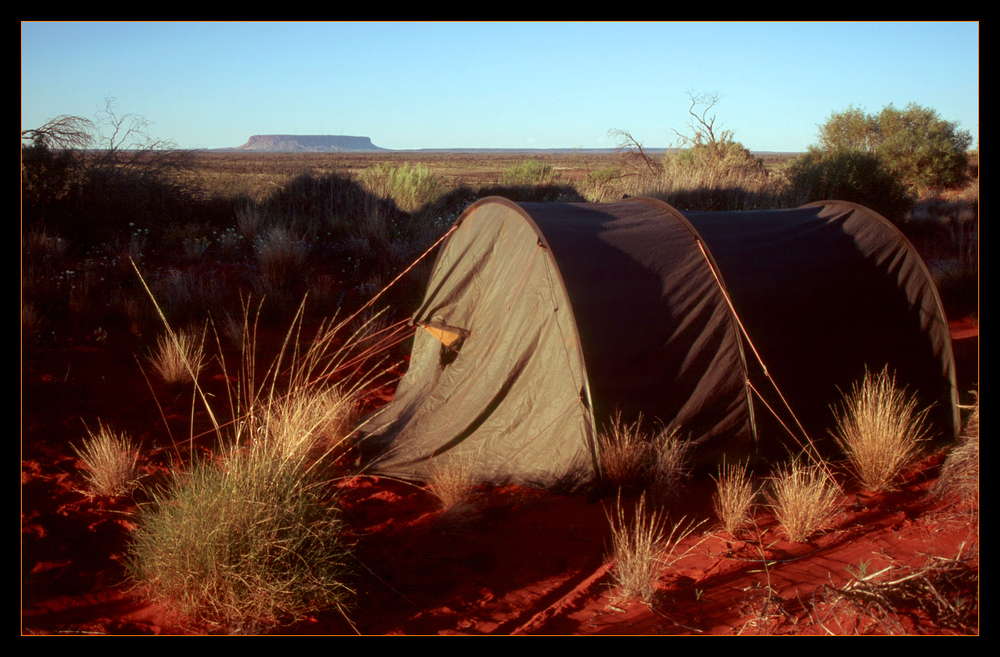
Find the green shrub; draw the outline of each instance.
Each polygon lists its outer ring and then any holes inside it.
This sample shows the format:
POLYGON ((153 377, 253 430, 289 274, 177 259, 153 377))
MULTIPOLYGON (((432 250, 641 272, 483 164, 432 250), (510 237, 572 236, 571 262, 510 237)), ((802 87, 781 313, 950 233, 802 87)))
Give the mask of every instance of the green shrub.
POLYGON ((365 171, 364 178, 370 189, 381 198, 392 200, 403 212, 412 213, 434 201, 441 190, 441 182, 425 165, 405 163, 401 165, 391 165, 383 162, 365 171))
POLYGON ((842 112, 832 114, 820 128, 821 145, 825 152, 831 153, 843 150, 851 150, 875 156, 907 186, 916 189, 955 186, 965 181, 968 167, 968 149, 972 143, 971 133, 959 128, 957 123, 941 119, 935 110, 911 103, 901 110, 890 103, 877 114, 867 114, 861 108, 850 107, 842 112))
POLYGON ((131 574, 157 599, 188 615, 223 624, 231 632, 298 618, 309 609, 324 608, 343 609, 350 592, 346 584, 348 546, 343 540, 339 515, 332 501, 325 498, 320 481, 313 475, 301 458, 287 457, 273 442, 255 441, 246 446, 230 448, 219 462, 198 461, 186 472, 177 473, 168 488, 154 493, 152 503, 141 511, 129 565, 131 574))
POLYGON ((527 186, 538 185, 552 182, 555 178, 552 166, 535 159, 528 159, 506 167, 502 171, 500 179, 500 185, 519 186, 527 186))
POLYGON ((358 336, 343 337, 344 324, 322 323, 305 347, 300 342, 304 309, 301 305, 279 353, 260 381, 255 352, 257 323, 246 306, 240 331, 242 360, 237 377, 229 377, 221 352, 219 358, 225 381, 233 380, 226 394, 233 420, 221 425, 211 404, 220 397, 206 394, 196 383, 196 391, 214 425, 218 447, 215 460, 196 458, 189 468, 174 471, 168 486, 150 492, 151 501, 141 508, 128 562, 129 572, 150 597, 194 617, 223 624, 228 631, 243 631, 295 619, 316 609, 344 610, 351 591, 345 582, 350 547, 345 540, 335 497, 327 479, 328 465, 347 450, 356 401, 375 373, 346 379, 359 349, 358 336))
POLYGON ((897 176, 886 169, 878 157, 855 150, 843 150, 828 152, 813 149, 787 164, 786 171, 798 204, 824 200, 839 200, 859 203, 878 212, 895 223, 901 222, 912 203, 906 188, 897 176))

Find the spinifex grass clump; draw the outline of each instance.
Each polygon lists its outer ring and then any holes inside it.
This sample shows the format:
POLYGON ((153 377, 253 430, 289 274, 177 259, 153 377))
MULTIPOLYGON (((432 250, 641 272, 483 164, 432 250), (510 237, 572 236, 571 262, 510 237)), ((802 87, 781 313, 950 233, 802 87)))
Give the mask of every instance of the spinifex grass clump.
POLYGON ((462 510, 470 499, 476 483, 474 472, 476 462, 473 456, 453 456, 449 457, 439 457, 439 463, 432 469, 428 483, 428 490, 439 499, 445 512, 454 512, 462 510))
POLYGON ((686 522, 684 518, 670 526, 665 512, 648 504, 644 493, 635 506, 630 517, 623 508, 620 496, 609 519, 611 524, 611 546, 614 563, 611 569, 611 574, 618 590, 617 597, 622 600, 652 601, 661 571, 687 554, 690 550, 678 554, 678 545, 696 530, 701 523, 686 522))
POLYGON ((690 444, 679 437, 675 431, 663 430, 650 434, 643 430, 641 417, 633 423, 623 421, 620 414, 615 414, 599 436, 598 442, 603 481, 613 486, 649 490, 662 499, 676 494, 689 473, 690 444))
POLYGON ((818 465, 807 465, 796 459, 790 464, 780 469, 778 473, 772 480, 772 489, 768 495, 770 504, 778 521, 791 541, 796 542, 803 542, 824 525, 834 514, 836 502, 840 489, 825 467, 818 465))
POLYGON ((155 599, 198 618, 220 623, 229 630, 263 627, 319 609, 343 609, 350 591, 344 581, 350 547, 344 539, 334 496, 328 488, 327 467, 349 444, 355 402, 370 379, 351 377, 361 356, 369 356, 377 345, 358 355, 356 337, 338 335, 348 322, 322 325, 302 341, 303 303, 278 355, 259 382, 256 361, 256 323, 246 310, 241 331, 243 355, 239 375, 230 378, 220 351, 220 363, 226 381, 233 381, 227 393, 232 420, 222 424, 213 405, 222 395, 210 396, 195 383, 196 392, 215 427, 217 458, 196 460, 188 468, 174 472, 172 482, 151 494, 152 500, 141 511, 130 558, 131 575, 155 599))
POLYGON ((750 521, 756 493, 748 473, 748 465, 745 463, 720 465, 718 476, 715 480, 717 488, 713 502, 713 507, 724 529, 731 534, 743 527, 750 521))
POLYGON ((178 385, 194 382, 204 367, 205 360, 203 343, 204 335, 189 331, 175 331, 170 330, 157 338, 157 348, 147 357, 156 373, 167 385, 178 385))
POLYGON ((555 177, 552 166, 535 159, 528 159, 506 167, 502 172, 500 179, 502 185, 537 185, 553 181, 555 177))
POLYGON ((960 501, 972 503, 978 510, 979 494, 979 401, 977 396, 973 411, 962 433, 959 443, 951 450, 942 467, 939 479, 934 489, 935 493, 941 497, 954 496, 960 501))
POLYGON ((88 437, 82 448, 72 447, 86 469, 85 477, 90 490, 97 495, 115 497, 127 493, 135 486, 138 474, 137 461, 137 449, 127 434, 114 431, 100 423, 96 433, 88 429, 88 437))
POLYGON ((890 488, 917 456, 920 443, 929 434, 926 420, 927 410, 918 410, 916 398, 898 387, 886 368, 878 374, 866 373, 861 383, 853 386, 850 394, 846 395, 841 409, 837 416, 834 437, 847 456, 857 478, 866 489, 877 492, 890 488))
POLYGON ((260 440, 249 445, 230 448, 219 463, 203 461, 194 464, 188 472, 177 473, 170 487, 154 495, 153 503, 141 513, 130 564, 133 575, 157 597, 185 613, 224 624, 231 629, 249 624, 266 625, 300 616, 306 610, 317 608, 342 608, 350 591, 343 582, 349 549, 343 539, 337 509, 301 458, 288 457, 276 446, 260 440))

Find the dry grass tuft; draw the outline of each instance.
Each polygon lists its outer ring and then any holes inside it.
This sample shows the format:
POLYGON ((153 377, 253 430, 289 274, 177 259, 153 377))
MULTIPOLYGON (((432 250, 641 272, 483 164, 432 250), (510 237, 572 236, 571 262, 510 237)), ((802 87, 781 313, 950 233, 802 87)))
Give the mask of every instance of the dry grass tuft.
POLYGON ((169 330, 166 334, 158 336, 156 350, 147 357, 157 375, 165 382, 170 385, 194 383, 205 365, 204 335, 191 331, 176 331, 169 330))
POLYGON ((776 476, 772 478, 772 490, 768 493, 769 503, 777 519, 792 542, 804 542, 833 516, 837 499, 840 493, 839 487, 831 477, 826 469, 817 465, 806 465, 796 459, 789 465, 782 467, 776 476))
POLYGON ((341 455, 350 448, 355 403, 377 372, 355 375, 353 342, 343 335, 344 323, 324 322, 303 341, 303 304, 274 361, 266 369, 257 365, 257 322, 246 307, 243 325, 242 359, 238 375, 229 377, 220 342, 219 365, 227 382, 229 421, 221 421, 214 408, 222 396, 208 394, 195 382, 195 391, 215 429, 217 461, 197 460, 186 469, 175 470, 168 486, 151 491, 151 501, 141 508, 129 560, 130 573, 152 598, 206 621, 221 623, 229 631, 243 631, 303 617, 318 610, 344 610, 351 591, 344 581, 349 571, 350 545, 345 538, 336 496, 329 484, 328 457, 341 455))
POLYGON ((350 435, 356 416, 356 404, 354 399, 334 386, 309 386, 292 390, 286 396, 274 399, 259 412, 262 429, 277 451, 287 458, 300 458, 327 453, 343 445, 344 437, 350 435))
POLYGON ((649 456, 649 442, 641 430, 641 419, 631 424, 623 422, 620 413, 615 415, 600 434, 598 443, 603 477, 606 482, 617 487, 633 485, 645 478, 649 456))
POLYGON ((752 509, 756 495, 748 473, 748 464, 744 463, 727 465, 723 463, 719 468, 718 478, 713 477, 717 487, 713 503, 713 507, 725 530, 732 534, 748 524, 752 516, 752 509))
POLYGON ((970 503, 977 509, 979 505, 979 403, 978 396, 971 416, 964 430, 959 443, 950 453, 946 459, 934 491, 940 497, 954 496, 961 502, 970 503))
POLYGON ((89 489, 97 495, 115 497, 126 494, 136 487, 138 479, 137 449, 127 434, 115 432, 99 422, 97 433, 92 432, 88 427, 88 438, 81 449, 73 445, 74 451, 82 461, 87 471, 85 475, 89 489))
POLYGON ((700 523, 686 522, 684 518, 670 526, 665 512, 650 507, 643 493, 629 518, 622 505, 620 496, 610 518, 612 537, 612 550, 614 561, 611 572, 618 591, 617 600, 637 600, 648 603, 653 600, 659 576, 663 569, 670 566, 691 551, 678 552, 679 544, 699 527, 700 523))
POLYGON ((429 491, 441 501, 445 513, 452 513, 464 509, 469 502, 476 483, 474 475, 475 459, 470 457, 455 456, 448 458, 438 457, 437 462, 431 471, 428 486, 429 491))
POLYGON ((890 489, 898 478, 917 458, 920 443, 926 439, 929 430, 926 419, 927 409, 918 411, 916 397, 897 387, 893 376, 884 368, 878 375, 866 373, 861 383, 853 386, 850 394, 846 395, 836 419, 836 430, 833 435, 838 444, 846 454, 858 480, 868 490, 878 492, 890 489))
POLYGON ((339 510, 324 492, 325 483, 301 459, 288 457, 263 440, 244 446, 235 445, 223 453, 224 463, 196 462, 188 471, 176 473, 168 489, 153 491, 153 503, 141 509, 129 563, 132 575, 154 597, 183 613, 224 625, 230 632, 269 626, 284 620, 300 618, 314 609, 343 609, 351 592, 343 580, 348 571, 349 546, 343 538, 339 510))
POLYGON ((691 444, 679 437, 676 431, 662 430, 652 436, 643 430, 641 417, 633 423, 627 423, 622 420, 620 414, 616 414, 599 436, 599 445, 602 475, 605 482, 615 487, 630 487, 640 490, 651 490, 657 497, 668 498, 676 494, 684 481, 690 475, 690 462, 691 444))
POLYGON ((651 488, 660 499, 670 499, 678 494, 684 482, 691 475, 690 458, 692 450, 692 443, 682 439, 676 431, 662 430, 654 438, 651 443, 653 448, 651 477, 652 481, 651 488))

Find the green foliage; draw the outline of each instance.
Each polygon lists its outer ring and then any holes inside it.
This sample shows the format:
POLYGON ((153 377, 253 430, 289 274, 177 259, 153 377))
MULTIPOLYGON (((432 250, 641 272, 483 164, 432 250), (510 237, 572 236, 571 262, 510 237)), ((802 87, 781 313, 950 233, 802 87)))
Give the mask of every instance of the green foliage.
POLYGON ((144 584, 154 596, 185 613, 224 624, 231 630, 297 618, 311 608, 341 608, 350 592, 343 582, 347 552, 335 507, 323 497, 319 481, 300 458, 290 458, 267 441, 257 441, 248 446, 229 449, 222 463, 197 462, 187 473, 178 473, 169 488, 155 493, 152 503, 141 512, 129 566, 133 577, 144 584))
POLYGON ((376 194, 383 198, 393 200, 400 209, 408 213, 412 213, 432 202, 439 193, 441 186, 439 179, 425 165, 405 163, 401 165, 393 165, 386 163, 380 163, 365 172, 365 180, 376 194))
POLYGON ((798 204, 833 199, 858 203, 870 208, 895 222, 900 222, 912 204, 906 189, 897 176, 888 171, 879 157, 856 150, 841 150, 830 152, 813 149, 789 163, 786 171, 798 204))
POLYGON ((825 123, 819 127, 820 147, 823 151, 832 152, 843 150, 861 151, 871 155, 875 154, 878 143, 879 128, 877 117, 868 114, 861 108, 850 106, 845 111, 837 113, 832 113, 825 123))
POLYGON ((934 110, 911 103, 901 111, 890 105, 885 107, 879 115, 880 141, 878 153, 887 163, 889 167, 900 175, 906 183, 918 188, 952 186, 964 182, 968 159, 967 152, 973 141, 970 132, 958 128, 957 124, 941 119, 934 110))
POLYGON ((505 167, 501 175, 500 184, 511 186, 523 186, 538 185, 552 182, 555 178, 552 166, 535 159, 528 159, 509 166, 505 167))
POLYGON ((957 123, 943 120, 935 110, 911 103, 901 110, 891 104, 886 106, 877 114, 869 114, 853 106, 842 112, 832 114, 820 128, 820 148, 828 154, 846 150, 879 157, 886 169, 899 177, 902 183, 914 189, 954 186, 965 181, 968 161, 967 149, 973 144, 970 132, 959 129, 957 123))
POLYGON ((669 153, 665 156, 664 169, 667 176, 678 171, 711 171, 720 172, 733 177, 767 177, 768 173, 762 160, 754 156, 739 142, 731 140, 726 134, 721 139, 712 141, 695 140, 691 146, 674 154, 669 153))

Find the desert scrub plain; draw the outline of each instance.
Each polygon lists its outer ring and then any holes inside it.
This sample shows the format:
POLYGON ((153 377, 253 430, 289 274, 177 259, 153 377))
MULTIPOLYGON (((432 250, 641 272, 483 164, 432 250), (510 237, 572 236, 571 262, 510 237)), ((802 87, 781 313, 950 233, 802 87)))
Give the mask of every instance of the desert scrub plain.
POLYGON ((619 459, 621 475, 600 496, 477 485, 457 463, 425 487, 358 473, 351 438, 352 419, 390 400, 409 353, 405 320, 421 298, 430 258, 413 266, 473 200, 493 193, 517 200, 606 201, 643 193, 692 210, 794 207, 833 190, 871 195, 872 186, 821 187, 791 155, 748 159, 741 151, 710 161, 627 148, 615 153, 473 153, 285 154, 189 153, 175 160, 96 162, 87 153, 28 145, 22 152, 22 633, 605 634, 978 634, 978 317, 978 161, 966 183, 949 189, 908 191, 883 211, 910 237, 934 273, 958 337, 955 344, 968 427, 959 446, 920 440, 897 469, 868 480, 844 454, 814 464, 791 460, 764 473, 731 463, 715 477, 692 476, 682 461, 658 463, 648 445, 669 440, 650 423, 607 427, 601 454, 619 459), (784 525, 793 518, 816 519, 808 527, 784 525))

